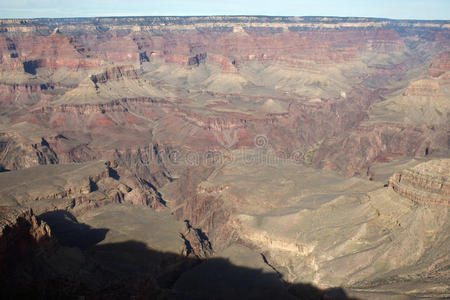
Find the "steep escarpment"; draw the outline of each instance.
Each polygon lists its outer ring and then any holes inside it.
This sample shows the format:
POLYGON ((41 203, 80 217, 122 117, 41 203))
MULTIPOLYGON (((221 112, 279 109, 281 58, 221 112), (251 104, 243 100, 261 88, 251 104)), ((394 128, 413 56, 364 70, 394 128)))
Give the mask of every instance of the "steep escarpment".
POLYGON ((400 156, 421 157, 425 157, 430 155, 439 149, 446 149, 447 141, 448 137, 446 133, 448 126, 443 126, 431 128, 424 126, 418 128, 416 127, 399 124, 387 123, 379 123, 368 126, 360 126, 348 136, 330 139, 322 144, 314 156, 314 163, 317 167, 344 171, 345 174, 351 176, 357 174, 361 176, 371 176, 368 172, 372 163, 386 154, 395 154, 400 156))
POLYGON ((0 206, 0 212, 2 217, 0 223, 0 280, 2 283, 11 271, 20 261, 25 259, 35 251, 49 247, 55 242, 52 236, 50 228, 46 223, 41 221, 36 217, 31 209, 9 206, 0 206))
POLYGON ((450 173, 450 160, 442 160, 432 161, 418 165, 411 169, 407 169, 399 173, 394 174, 389 181, 389 186, 397 193, 407 198, 419 203, 436 203, 449 205, 450 197, 450 185, 448 181, 450 173))
POLYGON ((26 168, 42 164, 54 164, 59 162, 57 155, 51 148, 48 143, 44 138, 34 140, 32 143, 27 143, 23 141, 23 138, 14 134, 3 134, 1 138, 1 161, 0 163, 3 169, 12 170, 26 168))
MULTIPOLYGON (((37 197, 31 201, 21 201, 19 206, 8 203, 19 192, 12 187, 8 190, 2 185, 0 189, 3 193, 1 197, 0 266, 2 272, 0 278, 1 296, 6 298, 29 297, 112 297, 129 298, 138 297, 154 299, 171 297, 180 294, 182 299, 189 295, 209 295, 209 284, 224 284, 224 279, 197 279, 196 283, 205 282, 205 287, 192 291, 183 283, 198 266, 215 269, 219 265, 223 275, 233 277, 225 279, 227 286, 215 289, 222 295, 219 299, 252 294, 262 298, 261 289, 268 289, 270 293, 288 299, 296 299, 296 293, 319 297, 336 291, 323 291, 312 286, 300 285, 295 293, 289 291, 289 287, 266 270, 262 271, 234 265, 225 259, 217 258, 208 259, 212 254, 211 244, 202 230, 191 226, 189 222, 178 221, 168 212, 158 212, 146 207, 114 202, 82 209, 83 203, 77 202, 68 207, 54 205, 65 197, 77 197, 78 193, 84 194, 88 202, 99 204, 99 195, 93 196, 97 192, 104 193, 105 181, 112 176, 116 179, 113 185, 120 187, 117 176, 109 166, 106 173, 100 164, 86 165, 77 167, 64 165, 44 167, 39 167, 44 176, 35 182, 29 179, 28 195, 23 198, 37 197), (253 279, 251 286, 245 284, 242 291, 233 291, 228 288, 236 279, 241 280, 248 277, 253 279), (70 180, 72 185, 60 194, 48 195, 51 189, 58 189, 63 177, 70 180), (33 205, 41 212, 38 218, 26 205, 33 205), (91 172, 88 185, 78 179, 91 172), (53 172, 52 167, 58 168, 57 172, 53 172), (35 189, 38 184, 42 189, 35 189)), ((11 177, 16 176, 25 179, 24 175, 11 170, 6 178, 2 173, 2 182, 11 185, 11 177)), ((32 179, 35 170, 27 169, 32 179)))
POLYGON ((121 67, 116 67, 109 69, 108 69, 104 72, 99 74, 93 75, 90 77, 91 81, 95 84, 100 83, 105 83, 110 80, 112 81, 119 80, 123 78, 137 79, 138 75, 136 71, 134 70, 132 66, 119 66, 121 67))
MULTIPOLYGON (((353 129, 345 134, 327 139, 322 143, 314 159, 314 165, 318 167, 340 170, 349 175, 360 174, 364 176, 365 172, 378 157, 395 153, 399 155, 422 157, 431 155, 448 156, 448 132, 449 128, 448 115, 449 108, 448 97, 448 81, 443 74, 447 74, 448 70, 442 69, 441 77, 433 78, 427 74, 422 75, 420 79, 408 81, 403 88, 389 94, 385 100, 371 105, 368 111, 368 118, 353 129)), ((433 62, 424 69, 432 73, 437 63, 433 62)), ((445 63, 439 66, 445 69, 445 63)), ((445 53, 438 56, 445 57, 445 53)))
MULTIPOLYGON (((432 290, 431 286, 442 288, 443 294, 447 294, 448 273, 444 270, 448 264, 448 255, 439 250, 449 244, 448 227, 448 208, 429 201, 427 205, 417 205, 391 187, 383 184, 355 178, 345 179, 332 172, 316 173, 310 169, 297 166, 292 163, 266 165, 257 161, 250 163, 235 161, 202 182, 202 193, 209 193, 210 203, 221 200, 232 213, 223 229, 226 234, 231 233, 232 238, 224 243, 242 245, 262 254, 266 263, 275 269, 287 282, 312 282, 322 286, 345 285, 349 288, 380 290, 390 293, 409 290, 411 294, 417 293, 417 286, 438 297, 432 290), (391 284, 384 287, 386 280, 391 284), (421 278, 430 278, 421 282, 421 278), (399 282, 405 283, 401 288, 399 282)), ((439 167, 440 160, 433 160, 424 164, 433 176, 421 181, 418 176, 416 182, 429 191, 437 188, 441 182, 446 182, 448 178, 439 167), (430 171, 436 166, 436 172, 430 171)), ((217 233, 211 231, 210 238, 218 244, 217 233)))
POLYGON ((0 47, 2 50, 2 64, 1 68, 2 72, 8 71, 13 72, 18 72, 23 71, 30 75, 35 75, 38 68, 46 67, 54 70, 63 67, 73 70, 80 68, 87 68, 97 66, 101 64, 101 60, 91 57, 87 51, 81 51, 77 45, 74 39, 57 33, 46 36, 35 35, 19 37, 21 38, 8 37, 0 42, 0 47))
POLYGON ((433 59, 432 64, 431 62, 429 74, 433 77, 439 77, 444 74, 450 69, 450 52, 444 52, 440 54, 440 55, 433 59))
POLYGON ((55 209, 72 209, 74 214, 81 214, 92 209, 112 203, 132 203, 157 208, 163 206, 159 193, 151 186, 142 183, 133 176, 121 173, 122 178, 108 161, 93 161, 88 163, 74 164, 61 164, 49 166, 39 166, 16 171, 4 172, 0 174, 2 180, 0 193, 3 199, 3 205, 18 205, 32 208, 39 214, 55 209), (29 182, 24 190, 21 185, 22 181, 29 182))

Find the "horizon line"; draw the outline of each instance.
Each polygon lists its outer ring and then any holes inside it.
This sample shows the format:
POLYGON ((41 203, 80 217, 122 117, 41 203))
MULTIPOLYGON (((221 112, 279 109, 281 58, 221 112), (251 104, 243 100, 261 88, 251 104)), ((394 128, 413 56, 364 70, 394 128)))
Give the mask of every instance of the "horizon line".
POLYGON ((245 15, 241 14, 211 14, 207 15, 109 15, 99 16, 101 15, 93 16, 72 16, 50 17, 0 17, 0 20, 34 20, 57 19, 88 19, 99 18, 97 19, 105 18, 103 19, 112 18, 187 18, 192 17, 196 18, 219 17, 239 17, 284 18, 328 18, 347 19, 351 18, 358 19, 386 20, 391 21, 431 21, 450 22, 450 19, 426 19, 416 18, 418 19, 410 18, 398 18, 359 16, 349 16, 321 15, 306 15, 302 16, 288 15, 275 15, 253 14, 249 14, 245 15))

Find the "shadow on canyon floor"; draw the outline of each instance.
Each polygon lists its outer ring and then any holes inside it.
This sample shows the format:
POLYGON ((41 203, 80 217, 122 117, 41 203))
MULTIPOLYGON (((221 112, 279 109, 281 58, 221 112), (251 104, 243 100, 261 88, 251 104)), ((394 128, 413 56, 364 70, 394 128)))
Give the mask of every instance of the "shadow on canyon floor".
POLYGON ((86 224, 80 223, 77 220, 72 214, 64 210, 58 210, 49 212, 40 215, 39 218, 47 223, 50 227, 54 236, 62 246, 73 247, 77 247, 81 249, 86 249, 97 244, 104 239, 108 230, 104 228, 98 229, 92 228, 86 224))
POLYGON ((12 275, 0 282, 1 299, 16 299, 20 298, 47 299, 173 299, 273 299, 350 299, 341 288, 322 290, 310 284, 289 284, 280 279, 276 272, 268 273, 261 270, 235 266, 229 260, 221 258, 200 259, 173 253, 165 253, 148 248, 146 244, 132 240, 118 243, 96 244, 105 238, 108 229, 96 229, 84 224, 78 223, 75 217, 66 211, 57 211, 44 214, 40 217, 50 225, 60 245, 48 250, 46 254, 39 253, 32 259, 27 258, 13 269, 8 271, 12 275))
POLYGON ((4 168, 4 167, 0 165, 0 172, 8 172, 11 170, 4 168))

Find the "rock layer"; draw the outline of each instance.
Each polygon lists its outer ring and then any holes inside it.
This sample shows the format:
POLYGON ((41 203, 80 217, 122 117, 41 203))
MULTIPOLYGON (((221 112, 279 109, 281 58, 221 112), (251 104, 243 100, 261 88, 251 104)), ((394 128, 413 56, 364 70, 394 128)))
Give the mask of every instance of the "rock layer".
POLYGON ((389 181, 389 186, 397 193, 409 199, 419 203, 435 203, 447 205, 450 205, 450 160, 446 159, 441 160, 434 160, 426 163, 420 164, 413 168, 405 170, 399 173, 394 174, 389 181))

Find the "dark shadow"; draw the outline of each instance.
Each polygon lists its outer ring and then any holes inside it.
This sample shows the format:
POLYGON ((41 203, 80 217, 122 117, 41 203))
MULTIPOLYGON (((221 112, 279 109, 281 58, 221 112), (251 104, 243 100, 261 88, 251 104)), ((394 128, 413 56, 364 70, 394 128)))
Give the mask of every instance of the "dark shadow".
POLYGON ((275 273, 233 265, 229 260, 221 258, 199 259, 178 254, 155 251, 142 242, 134 241, 96 245, 104 236, 106 229, 94 229, 79 223, 71 214, 64 211, 57 211, 44 214, 40 217, 49 224, 60 244, 72 247, 79 247, 83 250, 59 246, 44 250, 40 250, 33 256, 16 265, 14 269, 4 270, 8 272, 8 276, 0 277, 0 299, 164 299, 168 300, 201 299, 215 300, 236 299, 311 299, 350 299, 341 288, 322 290, 310 284, 290 284, 284 281, 275 273))
POLYGON ((108 166, 108 171, 109 177, 110 177, 114 179, 119 180, 120 178, 120 177, 117 171, 114 169, 108 166))
POLYGON ((0 165, 0 172, 8 172, 11 170, 4 168, 4 167, 0 165))
POLYGON ((68 138, 61 134, 59 134, 55 137, 57 140, 60 139, 68 140, 68 138))
POLYGON ((150 62, 150 59, 148 57, 146 52, 145 51, 140 53, 139 54, 139 58, 141 65, 144 62, 150 62))
POLYGON ((97 183, 90 178, 89 179, 89 188, 90 192, 93 192, 98 190, 98 186, 97 183))
POLYGON ((41 140, 41 146, 44 146, 50 148, 50 146, 48 142, 42 137, 41 140))
POLYGON ((79 223, 73 215, 66 211, 62 210, 57 210, 55 211, 45 213, 39 216, 39 218, 46 222, 52 228, 52 233, 61 245, 69 247, 77 247, 81 249, 85 249, 96 244, 104 239, 108 230, 103 228, 99 229, 94 229, 85 224, 79 223))
POLYGON ((161 194, 153 184, 148 181, 144 179, 141 179, 141 182, 152 190, 153 190, 158 201, 160 203, 165 206, 167 204, 165 200, 163 200, 163 198, 161 194))
POLYGON ((27 61, 23 62, 23 64, 24 72, 28 73, 32 75, 36 75, 36 69, 40 67, 40 61, 38 60, 29 60, 31 61, 27 61))

